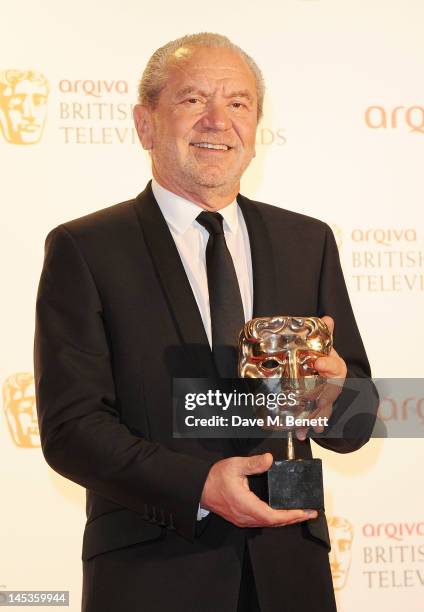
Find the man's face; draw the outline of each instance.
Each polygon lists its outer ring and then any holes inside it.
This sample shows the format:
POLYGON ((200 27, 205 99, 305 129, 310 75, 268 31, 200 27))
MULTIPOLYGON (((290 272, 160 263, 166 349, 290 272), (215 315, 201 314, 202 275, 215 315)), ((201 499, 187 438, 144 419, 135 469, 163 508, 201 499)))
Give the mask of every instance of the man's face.
POLYGON ((3 109, 6 125, 3 126, 7 140, 16 144, 34 144, 40 140, 46 116, 46 107, 48 92, 45 84, 27 79, 17 82, 12 94, 4 97, 1 101, 1 105, 3 109))
POLYGON ((146 142, 141 135, 143 145, 151 150, 154 176, 167 188, 177 193, 187 194, 194 193, 199 189, 216 189, 217 193, 224 194, 238 191, 240 178, 255 154, 255 139, 257 123, 257 99, 255 79, 247 64, 236 52, 225 48, 202 48, 180 48, 175 59, 170 63, 167 82, 160 94, 157 106, 150 114, 150 123, 146 142))

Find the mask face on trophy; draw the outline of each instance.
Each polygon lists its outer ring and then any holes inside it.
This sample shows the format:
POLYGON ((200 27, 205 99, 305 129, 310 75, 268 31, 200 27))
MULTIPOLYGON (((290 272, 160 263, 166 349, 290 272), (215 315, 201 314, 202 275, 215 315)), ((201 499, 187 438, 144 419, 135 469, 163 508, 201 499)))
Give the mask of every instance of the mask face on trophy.
POLYGON ((321 319, 313 317, 306 318, 283 316, 256 318, 246 323, 240 335, 239 344, 239 376, 246 378, 279 378, 296 379, 312 376, 318 376, 318 372, 313 367, 315 360, 320 356, 329 354, 332 346, 332 338, 329 329, 321 319))
MULTIPOLYGON (((314 368, 314 363, 317 358, 330 353, 332 346, 332 337, 328 328, 322 320, 316 317, 275 316, 252 319, 246 323, 240 334, 239 341, 239 377, 251 379, 261 379, 261 388, 267 388, 268 392, 275 391, 291 394, 296 400, 296 408, 292 408, 291 412, 300 414, 305 410, 309 411, 313 404, 307 402, 316 398, 325 381, 314 368)), ((285 414, 288 410, 282 409, 280 413, 285 414)))
POLYGON ((269 503, 272 508, 311 508, 320 509, 324 507, 321 460, 314 459, 295 460, 293 437, 293 432, 298 424, 288 418, 306 417, 314 409, 315 401, 323 390, 326 380, 314 369, 315 360, 330 353, 332 346, 332 335, 325 323, 317 317, 274 316, 253 319, 247 322, 240 333, 239 340, 239 377, 245 379, 250 393, 258 398, 266 392, 268 398, 282 396, 283 402, 270 405, 255 403, 254 413, 261 418, 267 429, 274 429, 281 432, 287 430, 287 460, 274 462, 267 474, 269 503), (277 422, 270 423, 267 418, 270 411, 278 415, 277 422))

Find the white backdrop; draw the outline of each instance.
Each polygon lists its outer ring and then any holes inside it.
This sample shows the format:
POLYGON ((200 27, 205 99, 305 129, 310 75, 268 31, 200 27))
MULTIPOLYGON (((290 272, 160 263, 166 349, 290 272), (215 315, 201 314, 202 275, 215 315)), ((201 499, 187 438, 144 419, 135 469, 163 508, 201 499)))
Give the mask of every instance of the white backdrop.
MULTIPOLYGON (((150 6, 130 0, 94 2, 22 1, 3 5, 0 71, 18 70, 40 72, 46 80, 31 74, 22 84, 23 95, 32 87, 37 106, 26 110, 40 126, 22 130, 18 97, 7 129, 8 114, 1 110, 8 90, 0 94, 2 194, 2 297, 0 378, 5 392, 0 417, 0 444, 2 495, 0 530, 0 589, 70 589, 72 612, 79 611, 81 584, 81 546, 84 518, 84 490, 54 473, 45 463, 38 445, 31 380, 35 296, 42 264, 44 239, 50 229, 60 223, 134 196, 141 191, 150 176, 148 158, 137 143, 131 120, 131 104, 135 103, 137 82, 152 51, 182 34, 208 30, 226 34, 252 55, 261 67, 268 85, 264 117, 258 131, 257 156, 243 179, 242 190, 247 196, 324 219, 334 228, 354 309, 376 377, 420 377, 422 373, 420 322, 424 288, 423 222, 420 214, 424 193, 422 169, 424 138, 423 36, 424 4, 419 0, 268 0, 258 3, 218 0, 207 5, 188 0, 182 5, 157 1, 150 6), (397 330, 404 320, 405 337, 394 336, 387 331, 395 316, 397 330)), ((314 448, 324 461, 327 515, 332 518, 333 570, 340 612, 424 610, 424 495, 417 479, 424 452, 421 440, 374 441, 358 452, 344 457, 314 448)))

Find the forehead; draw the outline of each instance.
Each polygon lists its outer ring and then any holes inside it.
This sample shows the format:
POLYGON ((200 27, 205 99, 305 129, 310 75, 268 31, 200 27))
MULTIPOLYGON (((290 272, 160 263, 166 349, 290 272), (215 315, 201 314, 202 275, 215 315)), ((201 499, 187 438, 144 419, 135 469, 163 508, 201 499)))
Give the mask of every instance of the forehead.
POLYGON ((15 399, 25 397, 33 397, 35 394, 35 387, 34 382, 27 383, 25 382, 18 387, 20 388, 14 387, 11 388, 11 397, 15 399))
MULTIPOLYGON (((259 335, 259 340, 261 344, 268 345, 274 345, 282 347, 294 344, 299 346, 318 347, 325 344, 326 338, 316 333, 312 335, 308 329, 305 328, 296 330, 286 329, 278 333, 264 333, 263 335, 259 335)), ((252 338, 249 342, 257 343, 258 341, 252 338)))
POLYGON ((33 81, 29 79, 25 79, 15 84, 14 93, 18 94, 24 94, 28 95, 33 94, 38 94, 47 95, 47 89, 45 84, 38 81, 33 81))
POLYGON ((174 93, 182 87, 189 86, 210 89, 221 87, 225 89, 239 88, 248 89, 254 98, 256 94, 256 85, 253 73, 242 56, 235 51, 224 47, 198 47, 194 48, 182 47, 175 52, 169 64, 167 82, 165 88, 170 93, 174 93))

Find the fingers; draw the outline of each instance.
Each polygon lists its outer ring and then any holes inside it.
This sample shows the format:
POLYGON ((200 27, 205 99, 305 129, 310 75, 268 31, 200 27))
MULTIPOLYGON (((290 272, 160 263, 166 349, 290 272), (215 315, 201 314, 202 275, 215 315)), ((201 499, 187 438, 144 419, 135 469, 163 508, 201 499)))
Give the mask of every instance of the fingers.
MULTIPOLYGON (((313 418, 321 417, 323 419, 327 419, 327 424, 332 414, 333 408, 333 403, 331 402, 325 403, 325 402, 320 405, 313 418)), ((324 425, 316 425, 311 428, 317 433, 322 433, 325 429, 324 425)))
POLYGON ((316 511, 292 510, 276 510, 260 499, 249 489, 247 474, 258 474, 264 472, 271 466, 273 458, 271 453, 265 453, 250 457, 233 457, 221 460, 213 465, 206 479, 201 498, 201 505, 207 509, 218 514, 227 520, 240 527, 267 527, 280 526, 317 517, 316 511))
POLYGON ((343 379, 346 377, 347 369, 346 363, 344 361, 333 348, 328 356, 319 357, 314 363, 314 368, 323 376, 327 378, 338 378, 343 379))
MULTIPOLYGON (((301 509, 289 510, 272 509, 268 504, 261 500, 247 487, 243 487, 243 493, 239 495, 238 500, 240 505, 239 512, 244 517, 243 521, 243 526, 279 526, 315 518, 317 515, 316 511, 306 511, 301 509)), ((271 466, 273 461, 273 457, 271 453, 265 453, 263 454, 242 458, 242 474, 249 475, 262 473, 268 470, 271 466)), ((247 477, 245 481, 247 484, 247 477)))
MULTIPOLYGON (((324 417, 330 418, 333 410, 333 404, 339 395, 343 386, 347 373, 347 367, 345 362, 338 354, 336 350, 332 348, 328 356, 319 357, 314 363, 315 368, 321 376, 329 380, 321 389, 317 403, 317 410, 312 413, 309 418, 324 417)), ((322 319, 329 329, 332 334, 334 330, 334 320, 328 316, 323 316, 322 319)), ((317 433, 322 433, 324 429, 323 425, 313 426, 313 430, 317 433)))
POLYGON ((320 319, 326 324, 329 329, 330 333, 333 334, 334 330, 334 322, 333 318, 327 315, 324 316, 320 319))
MULTIPOLYGON (((333 348, 328 356, 319 358, 315 361, 314 366, 322 376, 328 377, 336 377, 345 378, 347 370, 346 365, 344 361, 333 348)), ((333 318, 325 314, 321 319, 327 326, 332 336, 333 334, 335 324, 333 318)))
MULTIPOLYGON (((282 524, 278 524, 272 526, 274 527, 281 527, 302 522, 304 521, 302 520, 297 519, 295 520, 286 522, 282 524)), ((305 520, 310 520, 316 518, 317 518, 318 513, 316 511, 310 510, 306 510, 304 511, 308 514, 308 518, 305 520)))
MULTIPOLYGON (((323 418, 330 419, 333 411, 333 404, 340 394, 342 387, 340 384, 335 384, 334 379, 330 382, 327 382, 319 387, 320 392, 316 404, 316 408, 310 413, 308 417, 311 421, 318 418, 325 419, 323 418)), ((296 435, 299 440, 305 440, 308 429, 303 427, 296 430, 296 435)), ((318 424, 311 427, 317 433, 322 433, 324 430, 324 425, 318 424)))
POLYGON ((295 431, 296 431, 296 436, 298 440, 303 441, 306 439, 308 430, 308 427, 297 427, 295 431))
POLYGON ((240 466, 240 475, 248 475, 259 474, 264 472, 268 470, 271 466, 273 461, 273 457, 271 453, 265 453, 261 455, 256 455, 248 457, 240 457, 241 461, 240 466))
POLYGON ((260 499, 252 491, 245 491, 239 496, 238 513, 239 517, 236 524, 243 527, 247 526, 252 527, 266 526, 270 527, 281 526, 314 518, 317 516, 317 512, 313 510, 307 511, 300 509, 287 510, 281 509, 274 509, 260 499))
POLYGON ((326 406, 331 405, 334 403, 340 394, 342 389, 342 385, 334 382, 327 382, 323 387, 322 391, 319 397, 317 404, 318 411, 323 410, 326 406))

